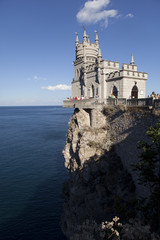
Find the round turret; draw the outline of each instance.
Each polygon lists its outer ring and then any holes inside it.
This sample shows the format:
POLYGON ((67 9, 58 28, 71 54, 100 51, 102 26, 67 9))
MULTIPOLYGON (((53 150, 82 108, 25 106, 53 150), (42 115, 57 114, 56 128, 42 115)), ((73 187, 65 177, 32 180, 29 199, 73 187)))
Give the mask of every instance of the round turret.
MULTIPOLYGON (((76 59, 83 58, 84 56, 89 57, 97 58, 98 56, 99 51, 98 36, 96 32, 96 39, 95 43, 90 43, 89 39, 90 38, 86 35, 86 30, 84 30, 83 42, 79 44, 76 44, 76 59), (88 37, 88 41, 87 38, 88 37)), ((76 43, 78 42, 77 40, 76 43)))
POLYGON ((84 47, 84 45, 83 42, 81 45, 80 43, 77 47, 76 52, 77 59, 83 57, 84 57, 84 49, 85 47, 85 56, 92 57, 93 57, 97 58, 99 50, 99 49, 96 44, 92 44, 86 43, 84 47))

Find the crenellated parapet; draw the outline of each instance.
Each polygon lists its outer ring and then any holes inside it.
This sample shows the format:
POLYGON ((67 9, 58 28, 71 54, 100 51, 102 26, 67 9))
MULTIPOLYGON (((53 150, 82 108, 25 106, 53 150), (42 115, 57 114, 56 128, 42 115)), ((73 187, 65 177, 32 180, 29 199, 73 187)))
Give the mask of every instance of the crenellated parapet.
POLYGON ((84 43, 86 44, 82 43, 77 45, 76 48, 76 60, 82 57, 84 57, 85 54, 88 57, 93 58, 97 58, 98 54, 99 48, 97 44, 91 44, 88 42, 84 43))
POLYGON ((134 79, 138 79, 147 80, 148 76, 148 74, 143 72, 137 72, 126 70, 119 70, 121 71, 117 71, 111 72, 106 74, 106 80, 111 80, 120 78, 125 77, 134 79))
POLYGON ((122 73, 123 76, 128 77, 140 79, 145 80, 147 80, 148 76, 148 74, 144 72, 136 72, 123 70, 122 73))
POLYGON ((117 71, 119 70, 119 63, 115 61, 113 61, 103 60, 101 64, 101 68, 103 69, 103 74, 106 74, 110 72, 117 71))
POLYGON ((108 68, 109 67, 117 69, 119 69, 119 63, 115 61, 113 61, 103 60, 102 65, 104 68, 108 68))
POLYGON ((125 70, 133 71, 137 71, 137 65, 129 64, 124 64, 126 63, 122 64, 122 69, 125 70))

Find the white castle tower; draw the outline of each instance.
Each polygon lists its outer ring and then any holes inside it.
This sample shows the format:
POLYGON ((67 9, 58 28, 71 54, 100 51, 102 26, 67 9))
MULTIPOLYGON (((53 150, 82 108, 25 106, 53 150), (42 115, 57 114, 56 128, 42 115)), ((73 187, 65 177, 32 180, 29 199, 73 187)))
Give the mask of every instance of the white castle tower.
POLYGON ((119 67, 119 63, 115 61, 102 60, 101 51, 99 43, 98 35, 96 31, 95 43, 90 43, 89 36, 88 37, 84 28, 83 42, 79 43, 78 35, 76 32, 76 43, 75 48, 76 54, 76 58, 74 62, 74 78, 72 84, 72 97, 77 97, 92 98, 96 96, 103 100, 111 96, 118 98, 127 98, 125 99, 134 98, 145 98, 145 83, 149 74, 140 72, 137 71, 137 67, 134 62, 133 53, 132 55, 130 64, 122 64, 121 70, 119 67))

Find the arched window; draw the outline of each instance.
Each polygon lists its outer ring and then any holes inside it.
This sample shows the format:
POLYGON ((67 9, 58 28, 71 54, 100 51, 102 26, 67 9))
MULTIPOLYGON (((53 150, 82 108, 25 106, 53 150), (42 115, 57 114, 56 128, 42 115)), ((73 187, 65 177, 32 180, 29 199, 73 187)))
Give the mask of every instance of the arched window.
POLYGON ((138 87, 135 85, 134 85, 131 92, 131 98, 133 99, 137 99, 138 97, 138 87))
POLYGON ((114 86, 112 91, 112 95, 116 98, 118 97, 118 91, 116 86, 114 86))

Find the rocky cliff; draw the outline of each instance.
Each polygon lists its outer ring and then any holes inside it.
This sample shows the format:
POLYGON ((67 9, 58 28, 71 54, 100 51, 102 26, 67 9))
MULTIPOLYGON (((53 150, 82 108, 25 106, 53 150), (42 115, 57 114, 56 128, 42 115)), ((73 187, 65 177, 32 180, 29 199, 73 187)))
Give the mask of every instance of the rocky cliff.
POLYGON ((139 151, 137 148, 137 142, 141 140, 149 141, 146 136, 146 132, 151 125, 155 125, 159 120, 159 112, 145 109, 140 109, 134 108, 126 109, 123 107, 111 107, 88 110, 76 109, 69 123, 67 138, 64 151, 65 165, 69 172, 69 180, 64 187, 64 195, 65 199, 64 212, 62 219, 62 228, 67 237, 71 239, 75 231, 76 227, 84 223, 86 219, 100 223, 106 220, 111 220, 115 215, 119 216, 121 220, 135 217, 135 201, 138 197, 147 195, 149 190, 138 184, 136 172, 133 171, 132 164, 137 162, 139 151))

